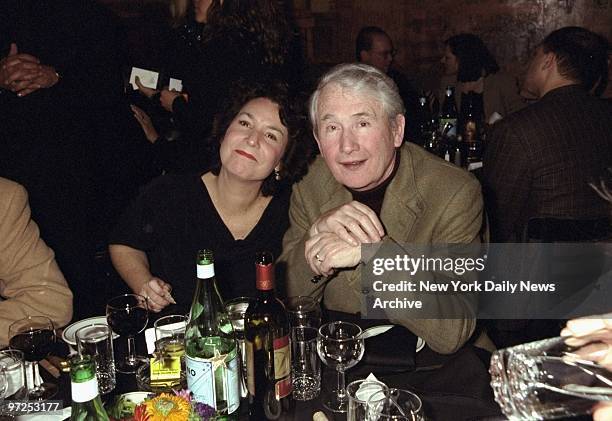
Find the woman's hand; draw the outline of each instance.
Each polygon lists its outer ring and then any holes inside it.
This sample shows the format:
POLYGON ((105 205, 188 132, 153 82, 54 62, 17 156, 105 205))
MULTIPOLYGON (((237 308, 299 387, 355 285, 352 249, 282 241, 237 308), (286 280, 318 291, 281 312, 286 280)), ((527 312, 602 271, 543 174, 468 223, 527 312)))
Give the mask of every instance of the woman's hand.
POLYGON ((161 92, 160 98, 160 102, 163 108, 170 112, 174 111, 173 110, 173 103, 176 98, 182 94, 178 92, 173 90, 171 91, 167 89, 163 89, 161 92))
POLYGON ((154 96, 154 95, 158 93, 158 91, 154 89, 146 87, 141 83, 140 79, 137 75, 135 78, 135 82, 137 86, 139 91, 148 98, 150 98, 154 96))
POLYGON ((144 296, 147 302, 148 308, 149 310, 157 313, 170 304, 176 304, 175 300, 172 298, 171 293, 172 288, 171 285, 157 277, 153 277, 144 284, 138 292, 138 294, 144 296))
POLYGON ((142 128, 147 139, 151 143, 155 143, 159 136, 159 135, 152 122, 151 118, 140 108, 133 104, 129 105, 134 113, 135 120, 139 123, 142 128))

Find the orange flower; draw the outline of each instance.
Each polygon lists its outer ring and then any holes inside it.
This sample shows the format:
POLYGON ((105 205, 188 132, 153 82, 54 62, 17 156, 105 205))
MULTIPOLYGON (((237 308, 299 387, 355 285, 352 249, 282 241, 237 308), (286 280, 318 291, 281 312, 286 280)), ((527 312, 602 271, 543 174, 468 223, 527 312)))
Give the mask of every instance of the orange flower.
POLYGON ((190 404, 184 399, 178 396, 165 393, 163 393, 158 396, 144 403, 146 407, 146 414, 148 418, 148 421, 187 421, 191 410, 190 404))

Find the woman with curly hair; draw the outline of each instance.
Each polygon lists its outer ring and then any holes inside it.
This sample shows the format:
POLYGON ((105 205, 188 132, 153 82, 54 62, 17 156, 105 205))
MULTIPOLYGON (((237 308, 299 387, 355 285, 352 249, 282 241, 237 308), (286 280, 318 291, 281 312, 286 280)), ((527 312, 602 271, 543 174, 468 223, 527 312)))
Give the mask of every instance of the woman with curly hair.
POLYGON ((139 85, 141 92, 159 102, 164 109, 171 113, 174 123, 180 134, 178 141, 169 144, 164 137, 160 137, 153 122, 141 109, 133 106, 134 116, 142 127, 148 140, 153 144, 166 143, 160 148, 167 159, 164 166, 172 172, 186 172, 206 168, 210 163, 210 156, 205 140, 210 133, 214 114, 234 83, 239 80, 255 81, 263 77, 287 80, 291 74, 287 62, 290 43, 293 37, 287 18, 276 0, 173 0, 171 7, 176 38, 174 52, 169 54, 168 76, 182 80, 183 92, 177 92, 166 88, 158 92, 139 85))
POLYGON ((221 294, 225 299, 255 295, 255 273, 253 266, 256 251, 269 250, 276 256, 280 255, 282 238, 288 226, 288 208, 292 183, 304 173, 310 156, 305 118, 296 110, 285 83, 267 83, 238 88, 228 106, 215 119, 211 140, 220 145, 213 170, 204 173, 162 176, 152 182, 125 213, 111 236, 109 249, 113 265, 132 290, 148 298, 150 309, 157 312, 176 301, 180 311, 188 310, 194 291, 194 256, 198 249, 211 248, 215 255, 215 266, 221 294))
MULTIPOLYGON (((458 110, 461 106, 461 94, 472 92, 481 95, 485 120, 488 121, 496 113, 503 117, 525 106, 524 100, 519 96, 516 79, 501 71, 496 61, 483 42, 479 37, 473 34, 463 33, 448 38, 445 42, 445 51, 441 61, 444 68, 444 76, 440 87, 443 91, 448 85, 456 86, 456 98, 458 110)), ((443 93, 440 98, 444 97, 443 93)))

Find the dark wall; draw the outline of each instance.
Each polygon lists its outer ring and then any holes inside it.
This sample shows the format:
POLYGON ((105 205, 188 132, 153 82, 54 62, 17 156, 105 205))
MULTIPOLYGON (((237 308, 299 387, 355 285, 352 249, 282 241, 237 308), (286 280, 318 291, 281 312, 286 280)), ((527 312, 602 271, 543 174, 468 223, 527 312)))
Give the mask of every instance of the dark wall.
MULTIPOLYGON (((584 26, 601 34, 612 40, 612 0, 354 0, 292 0, 296 23, 300 27, 306 54, 311 62, 331 64, 354 60, 354 39, 359 29, 366 25, 382 26, 392 37, 398 52, 396 62, 398 66, 427 88, 436 83, 439 70, 438 62, 442 52, 442 42, 450 36, 462 32, 473 32, 481 36, 498 60, 501 66, 515 75, 520 76, 530 52, 546 34, 557 28, 570 25, 584 26)), ((168 0, 98 0, 108 5, 126 20, 131 42, 136 49, 132 55, 153 61, 155 40, 149 40, 156 35, 152 21, 166 15, 168 0)), ((608 96, 612 96, 612 83, 609 83, 608 96)))

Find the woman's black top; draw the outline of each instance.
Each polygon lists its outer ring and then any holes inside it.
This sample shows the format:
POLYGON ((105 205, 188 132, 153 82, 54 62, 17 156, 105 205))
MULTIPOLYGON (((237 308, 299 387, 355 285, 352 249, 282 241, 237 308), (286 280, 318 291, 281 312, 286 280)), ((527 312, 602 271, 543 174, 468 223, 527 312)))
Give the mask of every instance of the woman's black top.
POLYGON ((206 248, 214 250, 216 276, 220 292, 224 300, 240 296, 256 296, 255 283, 255 255, 257 251, 268 250, 276 257, 280 255, 283 235, 288 227, 289 188, 281 192, 271 200, 255 227, 244 239, 236 240, 224 223, 217 211, 199 174, 184 175, 165 175, 154 180, 125 212, 110 236, 110 244, 120 244, 144 251, 148 257, 152 274, 171 284, 172 294, 180 308, 168 308, 174 313, 188 311, 195 290, 196 280, 196 254, 198 250, 206 248))

